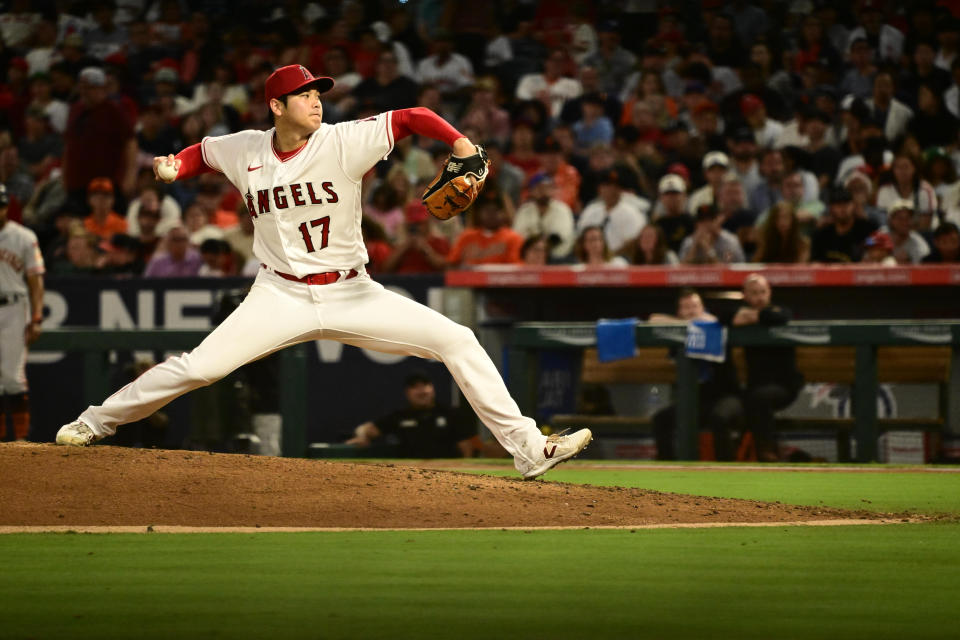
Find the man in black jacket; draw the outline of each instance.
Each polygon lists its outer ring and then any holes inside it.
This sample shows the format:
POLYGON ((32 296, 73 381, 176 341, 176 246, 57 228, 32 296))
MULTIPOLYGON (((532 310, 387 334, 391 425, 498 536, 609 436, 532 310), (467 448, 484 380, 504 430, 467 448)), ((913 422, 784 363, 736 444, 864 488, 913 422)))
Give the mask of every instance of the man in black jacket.
MULTIPOLYGON (((743 348, 747 367, 747 386, 744 395, 744 406, 746 417, 746 428, 752 432, 755 439, 758 461, 775 461, 779 459, 774 432, 774 413, 793 403, 803 386, 804 381, 796 366, 795 348, 791 347, 750 346, 743 348)), ((752 325, 771 326, 785 325, 793 317, 789 309, 771 304, 771 287, 764 276, 754 273, 747 277, 743 286, 744 305, 737 310, 732 320, 733 327, 752 325)))
POLYGON ((396 444, 399 457, 410 458, 439 458, 472 457, 478 448, 477 429, 468 412, 437 404, 435 388, 431 379, 422 371, 416 370, 407 376, 404 382, 404 391, 407 401, 407 407, 393 412, 374 421, 366 422, 356 427, 353 437, 346 443, 364 447, 381 437, 387 442, 396 444))

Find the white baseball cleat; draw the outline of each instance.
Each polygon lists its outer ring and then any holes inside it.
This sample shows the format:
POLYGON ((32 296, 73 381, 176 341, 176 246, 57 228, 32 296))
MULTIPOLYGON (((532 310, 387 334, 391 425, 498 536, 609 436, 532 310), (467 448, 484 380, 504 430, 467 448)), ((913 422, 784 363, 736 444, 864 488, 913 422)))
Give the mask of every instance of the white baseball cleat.
POLYGON ((531 480, 541 475, 558 464, 578 455, 592 441, 592 432, 585 428, 568 435, 560 434, 553 434, 548 436, 543 452, 543 459, 529 470, 523 473, 524 479, 531 480))
POLYGON ((85 423, 78 419, 61 427, 58 432, 56 438, 56 444, 80 447, 86 446, 99 439, 90 427, 85 423))

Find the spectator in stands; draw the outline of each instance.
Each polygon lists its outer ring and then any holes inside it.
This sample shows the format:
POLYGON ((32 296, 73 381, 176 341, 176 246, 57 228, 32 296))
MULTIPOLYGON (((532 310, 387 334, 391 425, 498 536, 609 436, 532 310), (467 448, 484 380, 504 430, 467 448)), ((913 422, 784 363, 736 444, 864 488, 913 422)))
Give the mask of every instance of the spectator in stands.
POLYGON ((921 87, 925 87, 936 96, 941 96, 950 86, 952 79, 949 72, 934 65, 936 50, 932 42, 924 40, 918 40, 913 44, 912 61, 912 68, 907 72, 903 74, 899 86, 899 93, 910 107, 915 109, 919 106, 920 100, 919 92, 921 87))
POLYGON ((190 99, 180 93, 180 76, 176 69, 166 66, 162 66, 153 73, 153 100, 159 103, 168 103, 172 108, 173 115, 181 117, 194 110, 194 106, 190 99))
POLYGON ((397 236, 396 246, 380 263, 380 269, 387 273, 429 273, 443 270, 447 263, 447 255, 450 250, 450 244, 445 237, 434 232, 430 224, 430 216, 427 210, 418 199, 408 203, 404 208, 404 226, 397 236))
POLYGON ((223 240, 210 237, 204 240, 198 247, 203 263, 196 274, 200 277, 223 277, 232 274, 231 252, 229 244, 223 240))
POLYGON ((609 144, 613 141, 614 129, 613 124, 605 114, 602 95, 595 93, 583 95, 582 106, 582 118, 573 124, 573 131, 577 145, 581 149, 588 149, 597 144, 609 144))
POLYGON ((667 174, 660 180, 658 185, 660 214, 655 218, 654 222, 662 231, 668 246, 672 251, 678 251, 683 240, 693 232, 694 226, 694 218, 687 211, 686 184, 680 176, 673 174, 667 174))
MULTIPOLYGON (((743 419, 743 405, 740 398, 740 387, 735 366, 728 353, 723 362, 698 361, 699 399, 698 408, 700 425, 712 433, 716 460, 727 461, 735 459, 735 450, 731 439, 732 431, 743 419)), ((700 296, 695 290, 685 288, 680 291, 677 300, 676 315, 653 313, 647 321, 651 323, 688 323, 696 321, 716 321, 716 317, 707 312, 700 296)), ((675 437, 676 433, 677 407, 674 403, 657 411, 652 417, 658 460, 676 460, 675 437)))
POLYGON ((674 265, 679 264, 679 260, 675 252, 669 248, 662 228, 655 224, 647 224, 634 241, 627 243, 621 251, 621 256, 631 265, 674 265))
POLYGON ((868 264, 877 264, 883 266, 897 266, 898 262, 893 255, 893 243, 890 237, 886 232, 880 231, 876 231, 865 240, 864 247, 864 256, 862 262, 868 264))
POLYGON ((398 70, 397 57, 392 51, 381 51, 377 61, 376 68, 373 77, 365 79, 356 86, 353 92, 357 104, 350 116, 360 113, 376 113, 392 109, 412 108, 416 105, 418 88, 417 83, 405 76, 400 75, 398 70))
MULTIPOLYGON (((872 204, 872 192, 873 184, 870 178, 862 171, 856 170, 851 172, 844 182, 844 186, 851 195, 854 208, 854 217, 866 219, 878 227, 886 223, 886 212, 872 204)), ((825 216, 824 221, 828 221, 825 216)))
POLYGON ((864 0, 860 4, 858 18, 859 25, 851 31, 848 37, 848 51, 851 43, 860 38, 865 38, 871 45, 874 51, 874 61, 881 62, 899 63, 903 54, 904 36, 902 32, 888 24, 884 24, 884 14, 878 0, 864 0))
POLYGON ((68 103, 53 96, 51 78, 50 73, 38 73, 30 76, 30 100, 29 107, 42 111, 47 117, 50 128, 58 135, 62 136, 66 129, 70 108, 68 103))
MULTIPOLYGON (((825 210, 824 204, 818 199, 805 199, 803 176, 800 171, 795 170, 785 175, 782 184, 782 201, 788 202, 792 206, 805 234, 809 234, 815 227, 819 225, 825 210)), ((768 210, 757 219, 758 224, 762 224, 768 210)))
POLYGON ((768 210, 771 206, 782 198, 782 185, 784 177, 784 164, 782 152, 777 149, 767 149, 762 152, 759 168, 759 172, 764 181, 755 187, 752 191, 748 191, 750 209, 761 215, 768 210))
POLYGON ((93 5, 91 14, 96 25, 85 34, 85 43, 90 54, 99 59, 104 60, 113 54, 121 52, 129 39, 126 29, 114 22, 114 14, 115 8, 113 2, 98 2, 93 5))
POLYGON ((733 128, 727 139, 727 143, 732 161, 731 169, 736 173, 746 193, 750 193, 764 181, 760 173, 756 154, 757 150, 756 141, 752 130, 748 126, 742 125, 733 128))
MULTIPOLYGON (((431 84, 437 87, 447 101, 459 96, 458 94, 472 85, 474 81, 474 71, 473 66, 469 59, 454 51, 454 35, 448 31, 441 30, 435 35, 432 45, 433 53, 419 62, 416 69, 417 78, 421 84, 431 84)), ((394 104, 391 108, 397 108, 394 104)))
POLYGON ((771 149, 783 132, 783 125, 776 121, 768 118, 765 104, 757 95, 747 94, 742 97, 740 103, 741 114, 746 122, 753 132, 758 146, 762 149, 771 149))
POLYGON ((581 92, 579 96, 565 101, 560 116, 560 121, 571 125, 583 117, 583 111, 582 107, 585 96, 599 95, 603 101, 603 112, 612 123, 617 123, 621 117, 623 108, 618 97, 619 91, 611 92, 604 89, 597 68, 588 64, 582 64, 579 68, 579 83, 581 87, 581 92))
POLYGON ((518 100, 538 100, 542 102, 549 113, 552 119, 559 119, 565 101, 578 97, 583 92, 579 80, 565 76, 565 70, 570 63, 565 49, 556 48, 550 51, 544 63, 544 68, 542 73, 527 74, 521 78, 516 89, 515 95, 518 100))
POLYGON ((727 149, 726 142, 722 134, 722 123, 719 117, 719 108, 716 103, 708 99, 703 99, 694 106, 690 113, 691 133, 692 140, 705 152, 712 151, 722 151, 727 149))
POLYGON ((116 234, 109 240, 101 243, 100 247, 104 254, 104 259, 102 265, 102 273, 116 277, 127 277, 140 276, 143 272, 145 265, 141 258, 140 244, 137 239, 126 234, 116 234))
MULTIPOLYGON (((83 33, 75 32, 65 36, 61 42, 60 60, 51 66, 52 73, 62 70, 63 74, 76 79, 83 69, 101 64, 101 61, 86 53, 83 33)), ((58 97, 63 99, 68 96, 60 95, 58 97)))
POLYGON ((523 170, 525 175, 524 184, 535 174, 541 170, 541 156, 535 152, 536 129, 530 121, 522 119, 514 122, 511 136, 509 152, 506 156, 506 160, 513 165, 523 170))
POLYGON ((881 176, 882 186, 878 189, 876 203, 877 207, 889 213, 894 202, 901 200, 908 200, 912 202, 914 210, 918 217, 918 225, 922 222, 922 218, 927 217, 927 227, 938 208, 938 201, 933 188, 929 183, 922 179, 918 160, 912 155, 902 152, 895 157, 890 173, 881 176))
POLYGON ((199 248, 207 239, 223 240, 224 230, 211 222, 210 210, 200 201, 194 201, 184 210, 183 225, 187 232, 191 246, 199 248))
MULTIPOLYGON (((495 140, 489 140, 484 146, 491 162, 488 180, 497 185, 507 198, 514 202, 520 202, 522 191, 528 180, 525 171, 520 167, 512 163, 503 153, 503 146, 495 140)), ((432 180, 437 170, 435 170, 427 179, 432 180)))
POLYGON ((715 205, 724 177, 728 171, 730 164, 728 156, 721 151, 711 151, 704 156, 702 166, 706 181, 705 185, 692 193, 687 204, 687 210, 691 213, 695 213, 702 205, 715 205))
POLYGON ((682 242, 679 255, 680 261, 685 264, 728 264, 746 262, 745 257, 737 236, 722 228, 722 221, 716 208, 709 206, 704 206, 696 214, 696 222, 693 233, 682 242))
POLYGON ((841 80, 839 86, 842 93, 866 100, 871 97, 873 89, 874 75, 877 69, 872 60, 873 52, 866 37, 860 37, 851 42, 848 57, 850 67, 841 80))
POLYGON ((597 226, 587 226, 581 230, 574 245, 573 253, 576 263, 588 267, 623 266, 627 264, 625 259, 614 254, 607 243, 603 228, 597 226))
POLYGON ((101 261, 97 249, 98 237, 88 232, 79 224, 74 224, 69 230, 64 252, 62 256, 54 259, 49 268, 49 275, 80 276, 87 276, 94 275, 98 272, 101 261))
POLYGON ((153 256, 161 243, 162 235, 160 228, 161 217, 159 208, 148 202, 139 212, 139 221, 138 230, 134 236, 138 242, 139 248, 138 252, 140 262, 146 265, 153 256))
POLYGON ((882 70, 875 75, 872 97, 866 101, 871 116, 878 119, 883 125, 884 134, 889 141, 896 141, 907 132, 907 127, 914 115, 913 111, 906 105, 894 97, 895 85, 892 71, 882 70))
POLYGON ((522 264, 528 266, 545 266, 549 263, 550 245, 547 236, 541 233, 526 238, 520 250, 521 260, 522 264))
POLYGON ((36 106, 32 106, 27 109, 24 119, 24 131, 17 146, 20 158, 31 178, 36 182, 46 179, 53 168, 59 164, 63 146, 62 138, 51 130, 49 126, 49 119, 45 111, 36 106))
POLYGON ((598 46, 596 52, 584 59, 583 63, 597 69, 601 88, 606 93, 618 95, 625 83, 627 77, 633 69, 636 62, 636 56, 620 45, 621 37, 619 31, 619 25, 613 21, 607 21, 600 24, 598 28, 598 46))
POLYGON ((581 175, 575 167, 566 161, 564 151, 556 137, 552 135, 546 135, 536 147, 540 155, 542 172, 552 179, 555 191, 553 197, 562 202, 573 211, 579 211, 581 207, 579 197, 579 190, 581 182, 581 175))
POLYGON ((107 99, 105 88, 106 76, 102 69, 89 66, 80 73, 79 98, 72 107, 65 135, 65 145, 63 161, 65 182, 70 198, 77 202, 83 202, 85 189, 93 178, 105 176, 128 194, 133 191, 136 179, 136 163, 137 147, 132 125, 119 106, 107 99))
POLYGON ((923 165, 922 176, 932 187, 937 197, 938 209, 944 212, 956 203, 960 194, 960 182, 958 182, 957 171, 950 156, 944 147, 935 146, 926 149, 923 154, 923 165))
POLYGON ((836 174, 841 158, 840 153, 831 140, 832 116, 821 109, 812 109, 806 118, 804 131, 808 140, 803 148, 809 158, 808 165, 810 170, 814 175, 820 190, 824 190, 831 182, 836 174))
MULTIPOLYGON (((747 426, 752 432, 759 461, 775 461, 779 459, 774 430, 774 413, 793 404, 804 384, 803 378, 797 369, 794 347, 767 347, 747 346, 744 350, 747 372, 747 383, 744 395, 744 406, 747 426)), ((771 303, 771 287, 764 276, 754 273, 746 277, 743 287, 744 304, 736 311, 730 323, 734 327, 754 325, 767 326, 782 326, 791 320, 793 314, 786 308, 771 303)))
POLYGON ((374 188, 369 201, 363 205, 363 214, 382 226, 388 237, 393 238, 398 237, 399 227, 405 222, 403 207, 405 203, 401 201, 401 197, 388 182, 384 181, 374 188))
POLYGON ((925 257, 921 262, 928 263, 956 263, 960 262, 960 229, 957 224, 948 221, 939 225, 933 233, 933 249, 930 254, 925 257))
POLYGON ((510 117, 507 111, 501 107, 498 101, 499 84, 493 76, 484 76, 477 79, 473 86, 472 99, 465 109, 464 114, 460 121, 461 128, 476 130, 480 140, 495 140, 503 145, 510 139, 510 117))
POLYGON ((811 245, 811 262, 842 263, 859 262, 863 255, 863 242, 878 228, 874 222, 854 215, 854 207, 851 193, 844 188, 836 188, 831 192, 829 210, 829 224, 817 229, 812 236, 811 245))
POLYGON ((149 103, 140 112, 138 130, 136 136, 139 151, 152 159, 152 157, 163 156, 176 152, 181 147, 178 131, 164 118, 162 109, 158 103, 149 103))
POLYGON ((766 263, 805 263, 809 261, 810 255, 810 240, 800 231, 801 224, 793 204, 788 201, 781 201, 773 206, 766 218, 759 226, 757 237, 757 247, 752 259, 753 262, 766 263))
POLYGON ((139 232, 141 211, 148 209, 155 211, 159 217, 159 225, 155 231, 163 236, 172 227, 182 224, 181 208, 175 199, 164 191, 161 185, 155 182, 150 182, 140 187, 138 197, 133 199, 127 209, 126 216, 128 227, 128 232, 135 237, 139 232))
POLYGON ((745 61, 746 55, 743 46, 750 43, 740 43, 736 35, 734 20, 732 14, 719 10, 707 24, 707 40, 706 55, 715 65, 724 67, 737 68, 741 67, 745 61))
POLYGON ((517 210, 513 222, 513 230, 525 238, 543 234, 552 240, 551 257, 557 261, 569 256, 576 238, 574 218, 572 211, 566 204, 555 197, 555 185, 551 176, 542 172, 534 175, 528 186, 529 200, 521 205, 517 210))
POLYGON ((502 194, 495 189, 488 187, 480 195, 472 208, 475 226, 464 230, 453 245, 447 258, 448 264, 453 267, 457 267, 486 264, 515 264, 520 262, 520 249, 524 240, 523 236, 507 226, 502 194))
POLYGON ((194 247, 190 246, 187 230, 180 225, 169 230, 165 237, 162 250, 155 253, 146 266, 143 276, 148 278, 193 277, 197 275, 203 263, 200 253, 194 247))
POLYGON ((737 236, 746 255, 749 255, 748 248, 751 252, 756 242, 754 231, 754 226, 758 217, 757 213, 750 209, 747 204, 747 197, 742 184, 736 173, 730 171, 724 176, 719 193, 719 197, 715 205, 722 223, 723 228, 737 236))
POLYGON ((125 219, 112 210, 115 201, 113 184, 109 178, 102 177, 92 179, 87 188, 87 201, 90 208, 90 213, 85 220, 84 225, 87 231, 103 240, 110 240, 115 233, 127 233, 127 223, 125 219))
POLYGON ((881 230, 889 234, 893 247, 893 255, 899 264, 919 264, 930 252, 930 247, 921 235, 912 229, 915 215, 913 200, 900 199, 892 202, 888 208, 888 219, 887 226, 881 230))
POLYGON ((623 171, 614 167, 597 177, 599 197, 584 208, 577 222, 578 235, 582 235, 587 227, 598 227, 603 228, 607 246, 614 252, 618 252, 626 242, 636 237, 647 223, 648 203, 625 191, 623 187, 627 179, 623 171))
POLYGON ((957 140, 958 128, 958 120, 947 110, 942 94, 929 85, 923 84, 917 87, 917 117, 911 120, 907 128, 907 132, 917 143, 923 149, 939 145, 949 146, 957 140))

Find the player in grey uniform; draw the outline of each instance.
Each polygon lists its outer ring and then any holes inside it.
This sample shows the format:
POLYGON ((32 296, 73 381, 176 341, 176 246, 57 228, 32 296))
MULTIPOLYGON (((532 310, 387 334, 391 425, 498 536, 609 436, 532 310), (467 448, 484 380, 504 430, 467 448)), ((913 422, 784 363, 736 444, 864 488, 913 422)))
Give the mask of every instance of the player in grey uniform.
POLYGON ((30 427, 30 418, 25 367, 27 354, 27 346, 39 336, 41 329, 44 287, 43 282, 44 264, 35 232, 7 218, 9 199, 5 186, 0 183, 0 392, 2 399, 0 406, 0 440, 7 439, 7 418, 9 414, 13 427, 13 435, 16 440, 27 440, 30 427))

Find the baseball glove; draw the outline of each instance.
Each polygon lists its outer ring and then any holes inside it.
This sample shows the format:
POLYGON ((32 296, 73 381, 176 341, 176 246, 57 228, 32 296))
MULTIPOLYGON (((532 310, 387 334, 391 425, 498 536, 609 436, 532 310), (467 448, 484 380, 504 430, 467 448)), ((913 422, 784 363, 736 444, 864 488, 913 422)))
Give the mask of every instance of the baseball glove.
POLYGON ((463 212, 471 206, 482 189, 488 174, 489 160, 485 151, 481 146, 477 145, 477 153, 468 157, 448 156, 442 169, 423 194, 422 201, 431 215, 442 220, 447 220, 463 212))

